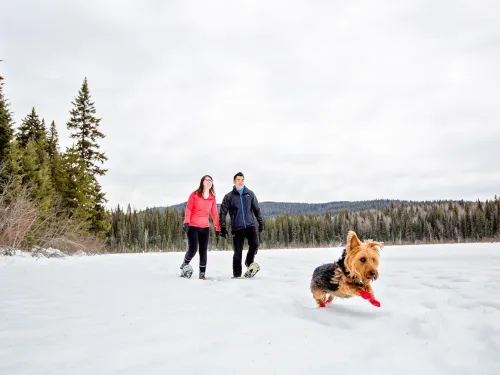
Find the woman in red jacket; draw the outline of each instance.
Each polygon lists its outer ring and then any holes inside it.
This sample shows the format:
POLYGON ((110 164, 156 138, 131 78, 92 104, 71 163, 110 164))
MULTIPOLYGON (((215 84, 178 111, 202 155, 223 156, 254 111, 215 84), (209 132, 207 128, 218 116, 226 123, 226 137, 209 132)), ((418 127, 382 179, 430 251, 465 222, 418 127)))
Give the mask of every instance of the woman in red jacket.
POLYGON ((200 184, 197 190, 190 194, 185 211, 183 230, 187 233, 188 243, 188 248, 181 266, 182 272, 181 276, 189 278, 192 276, 193 270, 189 263, 195 255, 199 245, 199 254, 200 258, 199 267, 199 279, 205 279, 205 275, 207 260, 207 253, 209 238, 209 213, 212 218, 216 231, 216 237, 218 237, 220 232, 220 227, 212 176, 206 175, 201 178, 200 184))

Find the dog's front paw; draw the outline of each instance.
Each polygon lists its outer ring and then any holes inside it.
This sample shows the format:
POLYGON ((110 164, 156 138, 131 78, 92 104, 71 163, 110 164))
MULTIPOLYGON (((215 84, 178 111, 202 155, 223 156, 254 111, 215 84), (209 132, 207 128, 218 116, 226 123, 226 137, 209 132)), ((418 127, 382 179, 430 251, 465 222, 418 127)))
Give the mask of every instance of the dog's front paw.
POLYGON ((359 292, 361 297, 366 300, 371 300, 369 299, 373 298, 373 294, 362 289, 361 288, 359 292))
POLYGON ((369 301, 371 304, 377 307, 379 307, 381 306, 380 302, 376 300, 373 294, 362 289, 361 289, 359 293, 362 298, 369 301))

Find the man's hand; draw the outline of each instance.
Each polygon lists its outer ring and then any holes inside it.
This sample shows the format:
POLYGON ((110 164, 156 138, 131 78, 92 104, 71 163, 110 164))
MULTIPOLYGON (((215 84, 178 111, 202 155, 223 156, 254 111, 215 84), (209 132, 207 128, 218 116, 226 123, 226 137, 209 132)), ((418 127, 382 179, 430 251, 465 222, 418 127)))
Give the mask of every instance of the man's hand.
POLYGON ((220 233, 220 231, 216 231, 215 235, 217 239, 219 237, 220 233))
POLYGON ((260 225, 259 224, 258 232, 261 233, 264 229, 264 224, 260 225))
POLYGON ((227 234, 227 231, 225 227, 221 227, 220 235, 221 237, 226 238, 227 234))

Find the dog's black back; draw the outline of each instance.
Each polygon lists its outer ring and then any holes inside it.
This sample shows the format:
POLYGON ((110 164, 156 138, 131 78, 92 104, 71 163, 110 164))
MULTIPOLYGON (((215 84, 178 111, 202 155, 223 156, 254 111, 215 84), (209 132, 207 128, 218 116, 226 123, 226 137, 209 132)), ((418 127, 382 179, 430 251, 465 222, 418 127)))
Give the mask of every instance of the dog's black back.
POLYGON ((338 290, 340 281, 342 276, 348 276, 350 272, 346 269, 345 264, 346 249, 344 249, 340 258, 336 262, 323 264, 323 265, 316 267, 314 271, 313 270, 312 280, 318 288, 328 292, 334 292, 338 290))
POLYGON ((329 263, 319 266, 313 271, 313 275, 312 277, 314 282, 317 287, 325 291, 329 291, 334 292, 339 288, 339 284, 331 283, 337 271, 339 273, 337 261, 334 263, 329 263))

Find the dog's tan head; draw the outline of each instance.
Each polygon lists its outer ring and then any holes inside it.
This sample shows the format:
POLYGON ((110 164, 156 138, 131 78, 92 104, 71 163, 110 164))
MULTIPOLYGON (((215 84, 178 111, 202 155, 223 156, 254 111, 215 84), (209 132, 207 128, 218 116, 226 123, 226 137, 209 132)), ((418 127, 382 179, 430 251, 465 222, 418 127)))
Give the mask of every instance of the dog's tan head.
POLYGON ((367 283, 378 278, 379 253, 384 243, 369 240, 361 242, 354 231, 349 231, 347 237, 345 264, 353 276, 364 283, 367 283))

